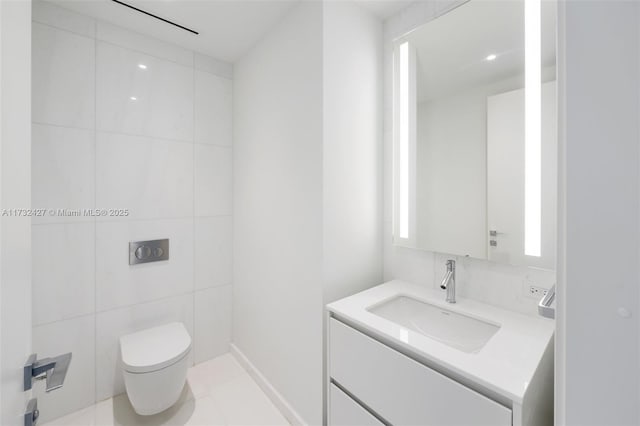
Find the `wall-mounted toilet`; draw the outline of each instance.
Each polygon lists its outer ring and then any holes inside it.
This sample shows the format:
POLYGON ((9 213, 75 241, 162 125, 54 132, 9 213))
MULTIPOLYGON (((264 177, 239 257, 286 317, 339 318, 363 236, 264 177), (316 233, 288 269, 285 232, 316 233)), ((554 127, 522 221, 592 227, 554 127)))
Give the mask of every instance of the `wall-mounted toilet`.
POLYGON ((188 364, 188 356, 191 349, 191 337, 183 324, 176 322, 148 329, 120 337, 121 358, 126 391, 129 399, 136 413, 143 415, 152 415, 165 410, 170 407, 179 399, 185 383, 188 364))

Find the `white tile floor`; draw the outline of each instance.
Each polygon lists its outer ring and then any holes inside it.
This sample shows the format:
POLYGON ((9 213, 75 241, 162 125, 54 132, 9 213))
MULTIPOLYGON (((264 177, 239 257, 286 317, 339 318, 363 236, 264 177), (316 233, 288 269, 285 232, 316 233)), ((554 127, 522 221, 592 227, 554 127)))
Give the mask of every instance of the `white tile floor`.
POLYGON ((281 426, 290 424, 272 403, 255 382, 229 353, 219 357, 190 368, 188 372, 187 385, 179 402, 171 408, 162 413, 152 416, 138 416, 133 410, 126 395, 122 394, 48 423, 45 426, 164 426, 184 426, 243 425, 250 426, 274 425, 281 426))

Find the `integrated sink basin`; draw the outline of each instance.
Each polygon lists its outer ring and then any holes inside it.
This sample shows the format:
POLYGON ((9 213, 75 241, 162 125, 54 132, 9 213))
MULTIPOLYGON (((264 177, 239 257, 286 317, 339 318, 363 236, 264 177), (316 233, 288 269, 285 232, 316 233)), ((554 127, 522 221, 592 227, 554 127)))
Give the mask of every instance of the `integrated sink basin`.
POLYGON ((499 330, 500 326, 483 320, 464 315, 406 296, 397 296, 389 300, 367 308, 367 311, 399 325, 467 353, 478 353, 491 338, 499 330))

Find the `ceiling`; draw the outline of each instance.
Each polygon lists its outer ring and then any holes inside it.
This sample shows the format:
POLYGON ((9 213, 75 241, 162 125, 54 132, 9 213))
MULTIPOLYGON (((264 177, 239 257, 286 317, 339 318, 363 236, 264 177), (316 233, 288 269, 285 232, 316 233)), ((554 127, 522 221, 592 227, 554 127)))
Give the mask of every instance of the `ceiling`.
MULTIPOLYGON (((200 35, 195 35, 119 4, 111 0, 47 0, 59 6, 151 36, 229 62, 234 62, 241 57, 267 33, 299 0, 120 0, 128 4, 197 31, 200 35)), ((399 0, 354 0, 360 5, 383 20, 393 15, 413 1, 399 0)))
POLYGON ((131 5, 198 31, 198 36, 118 4, 110 0, 48 0, 62 7, 141 33, 212 56, 223 61, 234 62, 256 44, 299 0, 121 0, 131 5))
MULTIPOLYGON (((406 0, 353 0, 358 4, 383 20, 395 15, 408 6, 417 0, 404 1, 406 0)), ((342 1, 340 0, 332 0, 335 1, 342 1)))
MULTIPOLYGON (((501 1, 481 0, 469 2, 415 30, 404 37, 416 48, 418 67, 417 75, 418 83, 418 98, 420 102, 441 97, 470 88, 503 80, 511 77, 522 76, 524 72, 524 1, 501 1), (485 60, 489 54, 495 54, 496 58, 492 61, 485 60)), ((556 26, 555 9, 552 2, 542 2, 542 57, 543 67, 553 67, 555 63, 555 30, 556 26)))

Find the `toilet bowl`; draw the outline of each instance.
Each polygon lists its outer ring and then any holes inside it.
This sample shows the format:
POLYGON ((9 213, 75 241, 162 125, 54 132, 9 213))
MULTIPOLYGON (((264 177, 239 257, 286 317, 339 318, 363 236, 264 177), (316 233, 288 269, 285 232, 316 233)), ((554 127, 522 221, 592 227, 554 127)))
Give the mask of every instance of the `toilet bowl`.
POLYGON ((141 415, 152 415, 168 409, 179 399, 185 383, 188 364, 188 356, 191 349, 191 337, 182 323, 176 322, 148 329, 120 337, 121 358, 126 392, 135 412, 141 415))

